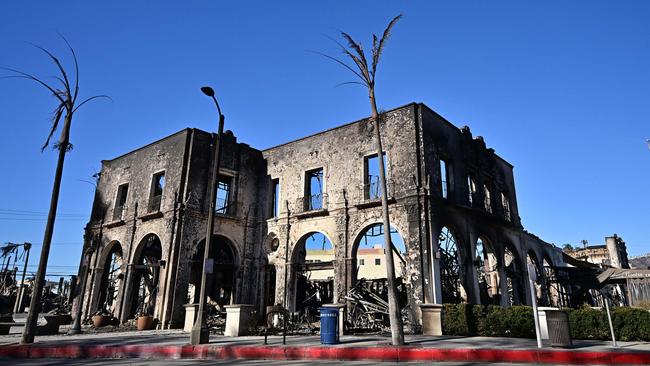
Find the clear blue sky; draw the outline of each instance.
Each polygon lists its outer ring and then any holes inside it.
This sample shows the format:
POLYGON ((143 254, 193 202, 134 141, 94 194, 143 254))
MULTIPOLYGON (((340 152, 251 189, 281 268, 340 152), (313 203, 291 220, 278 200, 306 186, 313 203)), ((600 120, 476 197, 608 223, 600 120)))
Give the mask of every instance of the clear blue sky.
MULTIPOLYGON (((468 125, 515 168, 519 208, 525 228, 550 242, 576 244, 583 238, 596 245, 615 232, 627 241, 630 255, 650 252, 649 217, 650 151, 644 141, 650 134, 650 1, 603 2, 590 0, 529 2, 440 1, 292 1, 229 2, 223 1, 65 1, 3 1, 0 8, 0 64, 48 77, 56 72, 46 57, 25 42, 40 44, 69 60, 57 32, 64 34, 77 50, 81 69, 82 95, 109 94, 114 102, 97 101, 77 113, 72 130, 73 149, 66 161, 59 213, 68 214, 57 221, 49 269, 51 273, 71 273, 78 264, 84 226, 91 208, 94 187, 84 181, 100 168, 100 159, 109 159, 189 126, 209 130, 216 130, 214 107, 199 91, 200 85, 214 85, 226 117, 226 126, 251 145, 262 149, 369 115, 365 91, 357 86, 334 87, 352 78, 344 69, 306 50, 317 50, 339 55, 329 36, 337 38, 340 28, 369 44, 371 32, 381 32, 391 17, 402 12, 405 18, 397 24, 379 68, 377 91, 380 108, 389 109, 414 101, 425 103, 457 125, 468 125)), ((0 240, 41 243, 56 159, 55 151, 40 152, 56 100, 36 85, 20 80, 0 80, 2 140, 0 167, 0 240)))

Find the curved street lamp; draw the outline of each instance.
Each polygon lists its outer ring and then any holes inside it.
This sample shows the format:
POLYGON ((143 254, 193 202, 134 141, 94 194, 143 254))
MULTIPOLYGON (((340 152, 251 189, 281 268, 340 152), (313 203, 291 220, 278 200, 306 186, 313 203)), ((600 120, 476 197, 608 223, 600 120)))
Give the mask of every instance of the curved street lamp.
MULTIPOLYGON (((211 197, 208 214, 206 236, 204 248, 203 265, 201 279, 199 305, 198 314, 190 335, 190 343, 193 345, 209 343, 209 330, 205 321, 206 283, 206 277, 208 268, 209 251, 212 245, 214 222, 214 214, 216 206, 217 191, 216 187, 217 185, 220 167, 221 139, 225 118, 215 97, 214 91, 210 86, 205 86, 200 89, 205 95, 212 98, 216 106, 219 117, 218 131, 214 148, 213 170, 210 182, 210 197, 211 197)), ((209 268, 210 272, 213 268, 209 268)))

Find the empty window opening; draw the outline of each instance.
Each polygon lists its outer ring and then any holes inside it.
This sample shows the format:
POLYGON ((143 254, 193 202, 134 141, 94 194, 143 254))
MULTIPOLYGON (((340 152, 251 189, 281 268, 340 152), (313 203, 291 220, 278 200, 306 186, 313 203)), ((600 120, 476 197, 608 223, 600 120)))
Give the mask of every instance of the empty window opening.
POLYGON ((470 207, 473 207, 474 205, 477 189, 475 181, 473 180, 471 176, 467 176, 468 192, 468 202, 470 207))
POLYGON ((381 259, 379 258, 375 258, 375 264, 376 266, 380 266, 381 264, 381 259))
POLYGON ((365 260, 363 259, 359 259, 359 264, 360 266, 365 265, 365 260))
POLYGON ((151 212, 160 210, 161 200, 165 185, 165 172, 160 172, 153 175, 151 193, 149 204, 149 211, 151 212))
POLYGON ((491 193, 487 185, 485 185, 483 186, 484 196, 484 208, 487 212, 492 213, 492 208, 491 193))
MULTIPOLYGON (((380 198, 382 194, 382 187, 380 181, 380 171, 379 160, 376 154, 365 157, 365 172, 364 193, 365 199, 371 200, 380 198)), ((386 165, 386 155, 384 152, 383 157, 384 173, 387 174, 386 165)))
POLYGON ((113 216, 113 220, 121 220, 123 217, 124 206, 125 206, 128 194, 128 184, 121 184, 118 188, 117 196, 113 216))
POLYGON ((444 198, 448 198, 449 189, 448 182, 449 184, 448 175, 448 169, 446 161, 441 159, 440 162, 440 169, 441 189, 442 197, 444 198))
POLYGON ((232 181, 232 177, 220 176, 217 185, 216 200, 215 213, 224 214, 230 214, 231 212, 230 201, 232 181))
POLYGON ((306 185, 305 190, 304 209, 307 211, 323 209, 323 168, 313 170, 306 172, 306 185))
POLYGON ((279 179, 273 179, 271 183, 272 189, 272 217, 276 218, 279 217, 280 208, 279 203, 279 194, 280 190, 279 179))
POLYGON ((501 200, 504 212, 504 217, 506 221, 512 221, 510 203, 508 197, 502 191, 501 196, 501 200))

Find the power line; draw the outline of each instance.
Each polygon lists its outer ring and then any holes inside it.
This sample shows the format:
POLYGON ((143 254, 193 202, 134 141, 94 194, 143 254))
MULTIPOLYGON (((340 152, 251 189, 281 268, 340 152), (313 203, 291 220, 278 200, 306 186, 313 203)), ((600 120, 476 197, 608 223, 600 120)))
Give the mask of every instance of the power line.
MULTIPOLYGON (((8 214, 22 214, 41 215, 48 215, 48 212, 38 211, 21 210, 9 209, 0 208, 0 213, 5 212, 8 214)), ((70 213, 61 213, 56 215, 71 216, 87 216, 89 215, 77 213, 74 214, 70 213)))

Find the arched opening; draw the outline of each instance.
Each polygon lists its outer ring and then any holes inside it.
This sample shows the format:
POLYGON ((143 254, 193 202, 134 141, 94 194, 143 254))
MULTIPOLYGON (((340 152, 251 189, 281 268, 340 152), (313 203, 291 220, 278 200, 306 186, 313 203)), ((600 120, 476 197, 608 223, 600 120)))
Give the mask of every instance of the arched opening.
MULTIPOLYGON (((207 303, 217 308, 218 312, 225 312, 224 306, 234 303, 235 293, 235 282, 238 263, 236 252, 233 246, 229 240, 219 235, 213 235, 212 244, 210 249, 206 280, 206 287, 207 303)), ((200 296, 201 276, 203 269, 203 260, 205 239, 196 245, 195 250, 192 256, 190 270, 190 278, 188 292, 188 298, 195 304, 200 301, 200 296)))
POLYGON ((322 304, 332 303, 334 295, 334 264, 335 253, 331 241, 323 234, 319 232, 312 232, 303 236, 296 244, 293 251, 291 261, 292 267, 291 282, 293 289, 293 303, 290 299, 289 304, 293 305, 292 309, 297 312, 315 315, 322 304))
POLYGON ((543 292, 544 294, 543 285, 543 275, 540 270, 539 263, 536 256, 534 252, 529 251, 527 255, 527 267, 529 271, 533 269, 534 273, 530 273, 530 278, 534 278, 534 284, 535 296, 539 304, 543 304, 543 292))
POLYGON ((497 256, 492 246, 487 239, 480 236, 476 243, 475 252, 475 258, 474 263, 476 268, 479 291, 479 297, 482 304, 489 304, 498 305, 500 300, 499 293, 499 285, 498 263, 497 256))
POLYGON ((124 279, 124 274, 122 270, 123 260, 123 254, 121 246, 118 241, 111 244, 109 244, 109 248, 103 264, 103 270, 102 274, 98 304, 100 311, 107 312, 111 314, 116 315, 115 311, 118 303, 118 294, 124 279))
POLYGON ((142 240, 136 253, 132 274, 133 284, 131 291, 135 291, 135 296, 131 296, 131 303, 130 312, 128 318, 140 315, 153 315, 156 303, 156 297, 158 293, 158 289, 160 272, 160 262, 162 255, 162 247, 161 242, 158 236, 154 234, 148 234, 142 240))
MULTIPOLYGON (((385 235, 383 224, 377 223, 366 227, 356 238, 352 251, 352 285, 347 296, 357 300, 349 302, 348 315, 348 320, 355 329, 379 329, 388 326, 388 297, 385 235), (370 304, 368 308, 365 304, 370 304)), ((399 308, 404 309, 408 302, 408 298, 404 278, 406 274, 406 247, 402 237, 395 228, 391 227, 389 232, 393 249, 394 276, 395 275, 399 308)))
POLYGON ((568 297, 568 293, 565 286, 560 280, 559 275, 554 266, 550 258, 545 254, 543 258, 545 295, 546 295, 545 305, 562 308, 563 307, 569 306, 568 297))
POLYGON ((504 270, 506 279, 507 297, 509 305, 520 305, 522 302, 523 287, 522 286, 522 271, 519 259, 514 248, 510 245, 505 245, 504 250, 504 270))
POLYGON ((440 253, 440 270, 442 297, 443 303, 459 303, 467 300, 466 293, 461 283, 460 274, 460 254, 458 248, 458 243, 456 237, 448 227, 443 227, 439 236, 438 246, 440 253))

